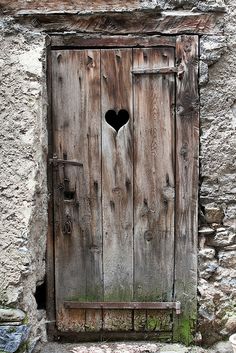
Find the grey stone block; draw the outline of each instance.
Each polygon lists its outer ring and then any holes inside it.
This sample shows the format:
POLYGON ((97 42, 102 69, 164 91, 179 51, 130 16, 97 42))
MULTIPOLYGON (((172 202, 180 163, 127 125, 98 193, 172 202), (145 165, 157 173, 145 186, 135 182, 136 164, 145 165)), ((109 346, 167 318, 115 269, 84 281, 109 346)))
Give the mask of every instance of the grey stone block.
POLYGON ((12 309, 0 308, 0 322, 18 322, 23 321, 25 317, 25 313, 22 311, 18 309, 12 309))
POLYGON ((0 329, 0 350, 2 350, 9 353, 13 353, 17 351, 17 350, 21 345, 27 341, 30 329, 27 325, 22 325, 20 326, 1 326, 0 329))

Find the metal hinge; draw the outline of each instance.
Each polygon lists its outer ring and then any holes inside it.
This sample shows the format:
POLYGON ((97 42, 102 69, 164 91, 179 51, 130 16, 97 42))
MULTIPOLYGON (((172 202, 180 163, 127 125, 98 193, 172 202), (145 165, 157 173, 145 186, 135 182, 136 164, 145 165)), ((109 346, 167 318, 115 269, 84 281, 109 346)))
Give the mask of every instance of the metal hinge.
POLYGON ((49 164, 51 164, 55 167, 59 165, 60 164, 68 164, 76 166, 83 167, 83 164, 75 160, 59 159, 57 155, 55 154, 53 154, 53 158, 49 158, 49 164))

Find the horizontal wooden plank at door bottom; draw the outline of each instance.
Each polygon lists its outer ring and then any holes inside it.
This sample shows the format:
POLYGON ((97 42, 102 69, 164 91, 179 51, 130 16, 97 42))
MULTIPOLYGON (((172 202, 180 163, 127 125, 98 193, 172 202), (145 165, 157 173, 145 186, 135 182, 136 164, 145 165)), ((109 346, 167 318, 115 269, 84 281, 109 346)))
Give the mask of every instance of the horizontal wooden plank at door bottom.
POLYGON ((100 47, 104 48, 120 47, 151 47, 155 46, 176 47, 176 36, 163 36, 159 35, 143 36, 128 35, 124 36, 120 35, 108 36, 99 36, 73 35, 51 35, 47 42, 51 44, 51 49, 57 49, 60 47, 67 47, 71 48, 75 47, 87 48, 100 47))
POLYGON ((158 309, 162 310, 167 309, 175 309, 179 314, 180 310, 180 303, 178 302, 85 302, 69 301, 65 301, 64 304, 65 308, 70 309, 77 309, 75 308, 82 309, 129 309, 158 309))
POLYGON ((108 332, 104 331, 100 332, 82 332, 78 333, 72 332, 63 332, 57 331, 55 334, 55 340, 62 342, 67 342, 71 343, 76 342, 88 342, 103 341, 107 340, 112 341, 120 341, 131 340, 135 341, 144 340, 170 342, 172 341, 172 331, 168 332, 136 332, 132 331, 126 332, 121 331, 117 332, 108 332))

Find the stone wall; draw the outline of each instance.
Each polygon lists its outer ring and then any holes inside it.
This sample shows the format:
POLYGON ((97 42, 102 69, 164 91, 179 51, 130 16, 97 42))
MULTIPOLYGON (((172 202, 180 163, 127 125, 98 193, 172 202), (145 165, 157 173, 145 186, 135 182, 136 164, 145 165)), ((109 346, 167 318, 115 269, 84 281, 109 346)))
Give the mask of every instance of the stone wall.
MULTIPOLYGON (((0 276, 0 303, 1 307, 21 308, 27 315, 21 321, 13 316, 10 322, 26 323, 30 325, 31 331, 30 345, 39 337, 45 340, 45 311, 37 311, 37 306, 34 295, 37 286, 44 282, 45 272, 45 252, 47 225, 47 202, 46 169, 47 136, 46 129, 45 88, 45 51, 44 36, 31 32, 27 32, 17 26, 12 26, 10 22, 4 20, 1 24, 1 31, 0 72, 1 78, 0 93, 1 127, 0 132, 1 148, 0 205, 1 209, 0 276)), ((6 314, 0 308, 0 334, 8 334, 4 331, 3 322, 6 314)), ((16 337, 18 332, 19 328, 16 329, 16 337)))
POLYGON ((235 32, 236 26, 236 1, 225 1, 228 10, 225 15, 224 36, 202 36, 201 41, 201 73, 200 82, 201 110, 200 169, 200 181, 199 248, 199 329, 202 334, 204 342, 210 344, 227 336, 236 331, 236 229, 236 36, 235 32))
MULTIPOLYGON (((45 33, 33 20, 30 28, 17 24, 14 18, 8 17, 3 12, 0 22, 1 34, 0 69, 1 81, 0 92, 1 106, 1 148, 2 166, 0 178, 1 232, 0 252, 1 256, 0 285, 0 306, 5 309, 0 312, 0 334, 5 335, 22 329, 21 344, 27 339, 30 352, 36 342, 46 340, 45 325, 46 316, 44 308, 38 310, 35 296, 36 290, 45 280, 45 259, 47 224, 47 194, 46 171, 47 141, 46 116, 45 33), (13 319, 6 320, 5 308, 21 308, 21 319, 17 319, 18 311, 13 311, 13 319), (31 328, 29 339, 27 327, 31 328), (12 331, 10 326, 19 328, 12 331)), ((199 238, 199 311, 198 340, 208 344, 225 338, 232 332, 236 332, 236 314, 235 310, 236 292, 236 159, 235 151, 236 143, 235 133, 236 119, 236 0, 203 1, 140 1, 140 8, 196 9, 200 11, 224 11, 224 35, 205 35, 201 37, 200 91, 201 99, 200 179, 199 238)))

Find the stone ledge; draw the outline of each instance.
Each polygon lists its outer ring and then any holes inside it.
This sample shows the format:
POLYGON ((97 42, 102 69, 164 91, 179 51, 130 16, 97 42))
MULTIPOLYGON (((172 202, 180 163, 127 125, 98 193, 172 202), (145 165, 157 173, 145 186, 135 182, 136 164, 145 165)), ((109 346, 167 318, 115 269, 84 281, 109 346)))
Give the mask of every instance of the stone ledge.
POLYGON ((25 313, 19 309, 14 309, 8 308, 10 309, 4 308, 0 308, 0 324, 4 322, 6 323, 11 322, 22 322, 25 318, 25 313))

